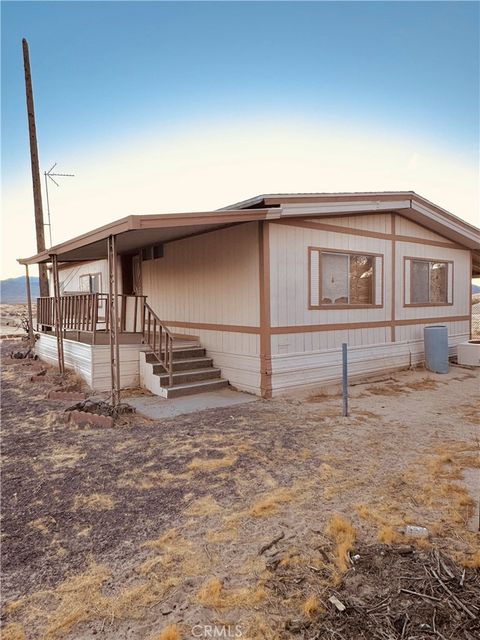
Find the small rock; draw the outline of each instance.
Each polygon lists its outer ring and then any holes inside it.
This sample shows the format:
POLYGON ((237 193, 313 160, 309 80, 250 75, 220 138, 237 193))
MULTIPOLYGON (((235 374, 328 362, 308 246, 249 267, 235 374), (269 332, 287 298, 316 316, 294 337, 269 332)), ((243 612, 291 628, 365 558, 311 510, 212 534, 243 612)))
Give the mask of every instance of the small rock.
POLYGON ((329 602, 330 602, 340 611, 344 611, 346 608, 344 604, 335 596, 330 596, 329 598, 329 602))
POLYGON ((421 526, 411 525, 407 525, 405 530, 405 534, 410 537, 419 538, 429 538, 429 533, 427 528, 421 526))

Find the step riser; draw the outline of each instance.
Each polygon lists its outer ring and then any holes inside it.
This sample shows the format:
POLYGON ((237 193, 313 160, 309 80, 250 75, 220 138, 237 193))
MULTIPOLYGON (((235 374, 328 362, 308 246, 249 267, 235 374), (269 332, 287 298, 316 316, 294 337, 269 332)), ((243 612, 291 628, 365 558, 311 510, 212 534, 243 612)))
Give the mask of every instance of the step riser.
POLYGON ((190 395, 212 391, 228 387, 228 381, 224 380, 217 380, 205 385, 200 388, 192 387, 180 388, 170 387, 166 389, 167 392, 166 397, 171 398, 182 397, 180 396, 190 395))
MULTIPOLYGON (((173 385, 188 383, 189 382, 195 382, 203 380, 216 379, 220 379, 220 370, 212 367, 210 371, 199 371, 198 373, 190 372, 183 374, 174 374, 173 379, 173 385)), ((161 386, 169 386, 169 377, 170 376, 166 375, 159 376, 161 386)))
POLYGON ((179 349, 173 351, 173 360, 181 360, 190 358, 194 358, 205 357, 205 348, 188 348, 186 349, 179 349))
MULTIPOLYGON (((192 361, 187 360, 184 362, 173 362, 173 372, 180 372, 186 370, 202 369, 207 368, 213 365, 213 360, 209 358, 203 358, 196 361, 192 360, 192 361)), ((161 375, 165 373, 164 367, 159 364, 153 364, 153 372, 157 375, 161 375)))
MULTIPOLYGON (((173 361, 187 359, 192 358, 196 358, 205 357, 205 348, 189 348, 185 349, 173 350, 173 361)), ((158 362, 157 358, 154 353, 147 353, 146 358, 147 363, 154 363, 158 362)))

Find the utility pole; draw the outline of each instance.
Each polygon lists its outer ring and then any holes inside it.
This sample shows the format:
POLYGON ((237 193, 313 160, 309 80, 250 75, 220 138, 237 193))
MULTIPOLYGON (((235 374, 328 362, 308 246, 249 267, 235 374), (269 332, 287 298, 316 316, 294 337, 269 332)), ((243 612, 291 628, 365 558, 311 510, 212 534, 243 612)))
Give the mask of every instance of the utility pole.
MULTIPOLYGON (((35 222, 37 246, 37 252, 41 252, 45 250, 45 241, 40 174, 36 130, 34 106, 32 83, 31 76, 28 44, 25 38, 22 40, 25 76, 26 98, 29 132, 32 179, 34 204, 35 222)), ((39 276, 40 296, 49 296, 49 289, 47 269, 46 264, 39 264, 39 276)))

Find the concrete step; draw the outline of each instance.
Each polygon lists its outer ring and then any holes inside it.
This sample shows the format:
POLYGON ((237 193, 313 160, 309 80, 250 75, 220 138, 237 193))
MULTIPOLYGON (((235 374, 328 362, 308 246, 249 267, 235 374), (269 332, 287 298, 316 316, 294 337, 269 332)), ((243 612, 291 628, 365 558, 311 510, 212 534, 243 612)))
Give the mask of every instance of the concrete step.
MULTIPOLYGON (((173 360, 173 372, 181 371, 206 368, 213 366, 213 359, 206 357, 201 357, 199 358, 190 358, 183 360, 173 360)), ((155 358, 156 365, 152 361, 153 367, 153 374, 160 374, 165 373, 164 367, 158 363, 155 358)))
POLYGON ((165 388, 167 398, 172 398, 199 393, 217 390, 228 387, 228 381, 223 379, 219 379, 217 380, 208 380, 192 383, 187 383, 180 385, 173 385, 175 386, 165 388))
MULTIPOLYGON (((215 379, 219 379, 221 374, 221 370, 213 367, 182 371, 173 374, 173 386, 186 383, 195 382, 203 380, 215 379)), ((169 378, 168 374, 160 374, 159 377, 161 387, 168 387, 169 383, 169 378)))

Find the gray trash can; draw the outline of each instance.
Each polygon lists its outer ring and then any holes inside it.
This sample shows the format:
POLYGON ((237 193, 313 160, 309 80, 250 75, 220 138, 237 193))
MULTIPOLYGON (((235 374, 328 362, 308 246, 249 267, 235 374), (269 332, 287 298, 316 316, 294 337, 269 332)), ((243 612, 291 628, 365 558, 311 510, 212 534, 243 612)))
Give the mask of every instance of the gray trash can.
POLYGON ((425 368, 433 372, 443 374, 448 373, 449 369, 448 352, 448 330, 446 325, 433 325, 424 328, 425 368))

